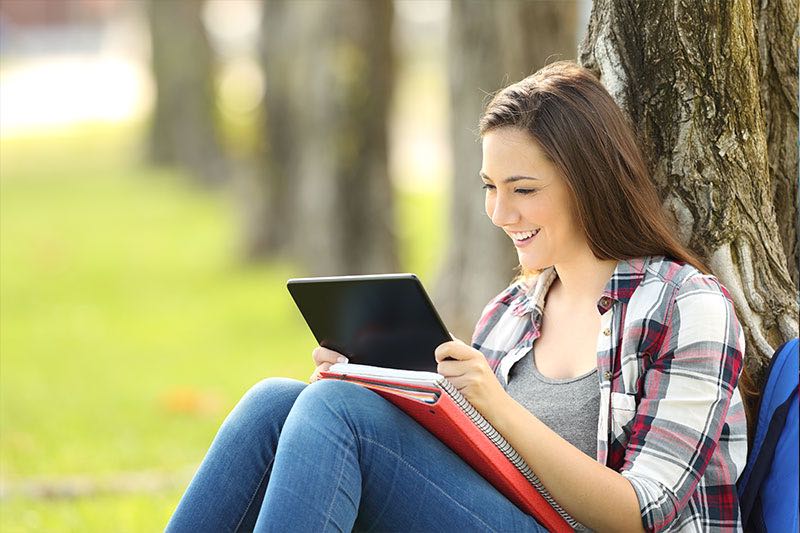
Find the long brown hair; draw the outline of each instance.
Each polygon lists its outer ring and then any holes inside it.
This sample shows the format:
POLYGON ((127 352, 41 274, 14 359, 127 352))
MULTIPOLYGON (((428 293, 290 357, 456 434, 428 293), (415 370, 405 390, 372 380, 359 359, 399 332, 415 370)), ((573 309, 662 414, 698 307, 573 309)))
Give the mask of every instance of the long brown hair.
POLYGON ((700 259, 677 240, 675 231, 666 216, 630 124, 622 111, 603 86, 590 71, 570 61, 559 61, 546 66, 534 74, 497 92, 486 107, 479 124, 481 137, 495 128, 512 127, 526 131, 564 177, 572 194, 576 215, 593 253, 599 259, 625 259, 653 255, 664 255, 691 265, 704 273, 711 273, 700 259))

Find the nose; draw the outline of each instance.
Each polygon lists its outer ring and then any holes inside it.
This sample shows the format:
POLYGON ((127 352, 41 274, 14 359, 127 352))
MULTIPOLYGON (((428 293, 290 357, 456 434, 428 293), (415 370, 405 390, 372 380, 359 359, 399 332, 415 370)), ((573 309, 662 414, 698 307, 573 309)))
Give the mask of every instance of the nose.
POLYGON ((519 218, 519 214, 512 202, 507 199, 501 194, 497 193, 493 199, 487 199, 487 214, 490 218, 493 224, 499 227, 509 226, 515 224, 519 218))

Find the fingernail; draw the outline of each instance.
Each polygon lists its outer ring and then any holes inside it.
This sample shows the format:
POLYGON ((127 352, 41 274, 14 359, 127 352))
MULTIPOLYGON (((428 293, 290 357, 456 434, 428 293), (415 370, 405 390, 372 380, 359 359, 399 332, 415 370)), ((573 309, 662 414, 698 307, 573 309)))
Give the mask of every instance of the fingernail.
POLYGON ((348 359, 347 358, 343 356, 339 356, 337 359, 337 362, 342 363, 347 363, 348 361, 348 359))

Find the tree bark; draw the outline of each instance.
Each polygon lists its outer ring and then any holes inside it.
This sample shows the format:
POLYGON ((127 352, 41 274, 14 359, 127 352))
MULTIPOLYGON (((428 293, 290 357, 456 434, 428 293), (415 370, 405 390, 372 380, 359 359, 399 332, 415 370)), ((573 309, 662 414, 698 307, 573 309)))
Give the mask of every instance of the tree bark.
POLYGON ((225 179, 225 160, 219 141, 215 107, 212 52, 201 16, 204 2, 197 0, 151 0, 147 5, 151 39, 152 67, 156 91, 156 99, 150 134, 150 158, 154 163, 184 167, 204 184, 217 184, 225 179))
MULTIPOLYGON (((754 5, 749 1, 715 2, 595 0, 587 35, 580 49, 580 63, 595 71, 636 127, 665 207, 674 216, 681 240, 701 256, 732 295, 738 316, 746 332, 748 367, 757 371, 780 343, 798 334, 798 304, 777 219, 791 218, 793 209, 775 205, 770 178, 768 140, 762 108, 759 52, 754 5)), ((786 74, 777 67, 773 82, 780 88, 779 94, 797 94, 786 74)), ((776 127, 777 137, 785 135, 783 116, 776 127)), ((787 31, 778 26, 764 29, 761 33, 787 31)), ((796 170, 797 159, 788 166, 796 170)))
POLYGON ((800 281, 798 266, 800 262, 800 211, 798 207, 797 175, 798 169, 798 44, 798 0, 765 0, 760 2, 757 18, 758 22, 758 43, 760 62, 760 87, 766 131, 770 179, 779 232, 788 264, 788 268, 796 289, 800 281))
POLYGON ((453 149, 453 183, 451 188, 449 242, 445 261, 436 284, 434 299, 451 331, 462 340, 468 341, 483 306, 513 279, 518 261, 515 248, 506 235, 486 217, 480 179, 481 155, 477 129, 483 105, 490 94, 505 85, 533 73, 548 62, 576 57, 576 28, 578 15, 576 2, 478 2, 455 0, 451 5, 449 48, 451 115, 451 134, 453 149))

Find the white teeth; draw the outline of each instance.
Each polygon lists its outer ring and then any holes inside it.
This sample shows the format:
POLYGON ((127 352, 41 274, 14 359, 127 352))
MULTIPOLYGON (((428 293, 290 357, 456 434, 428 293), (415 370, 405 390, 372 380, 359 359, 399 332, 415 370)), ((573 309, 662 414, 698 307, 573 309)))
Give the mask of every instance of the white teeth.
POLYGON ((531 231, 525 232, 516 233, 518 232, 510 232, 510 234, 514 240, 518 240, 519 241, 524 240, 538 233, 539 229, 531 231))

